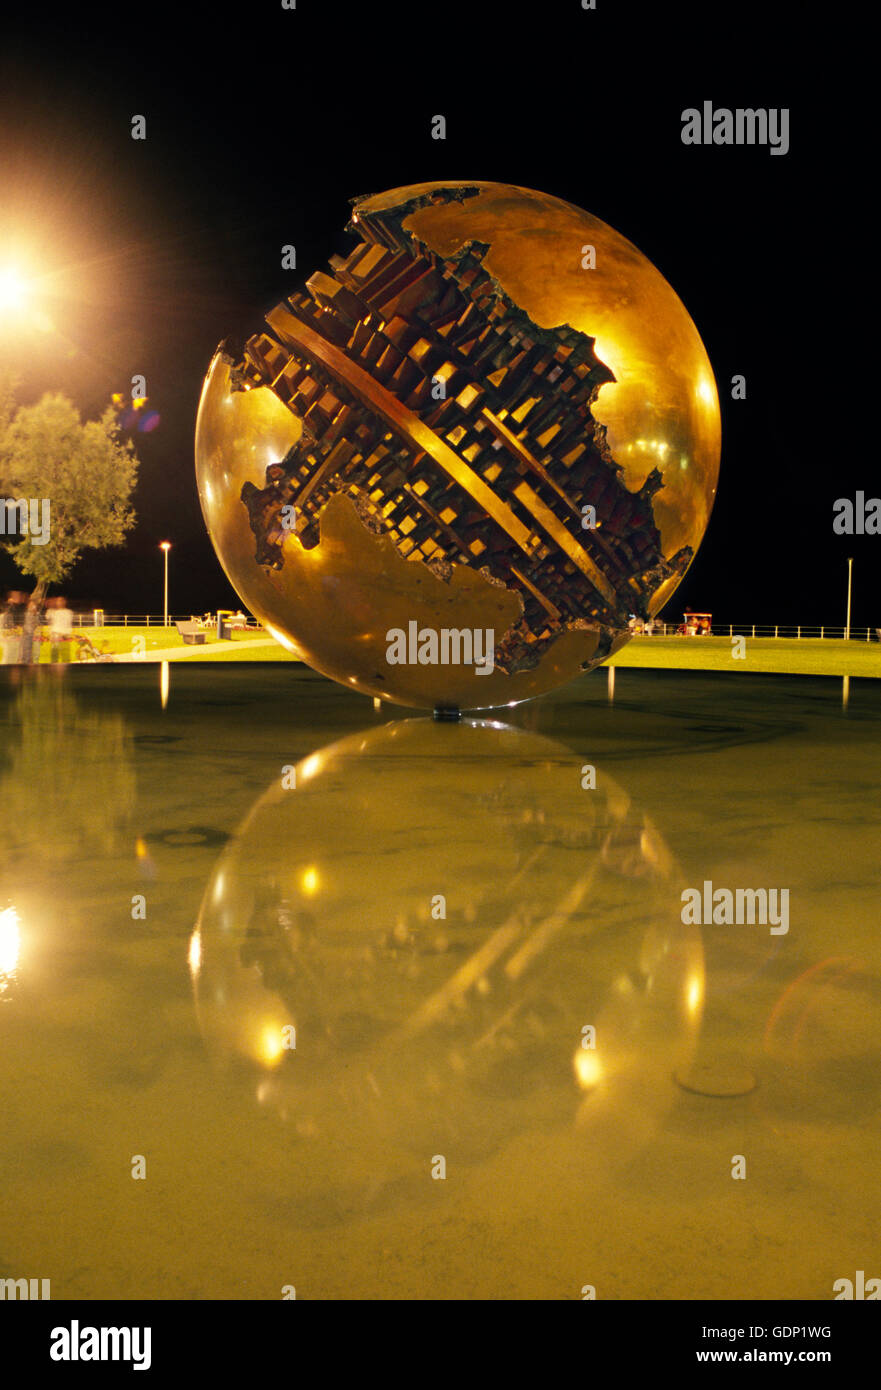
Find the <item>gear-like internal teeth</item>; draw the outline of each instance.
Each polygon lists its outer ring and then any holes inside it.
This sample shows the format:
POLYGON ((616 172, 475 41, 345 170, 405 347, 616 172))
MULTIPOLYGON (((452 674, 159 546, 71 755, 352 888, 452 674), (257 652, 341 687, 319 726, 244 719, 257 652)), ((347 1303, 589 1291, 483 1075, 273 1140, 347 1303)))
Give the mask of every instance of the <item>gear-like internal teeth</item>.
MULTIPOLYGON (((293 535, 306 550, 320 545, 322 509, 336 493, 347 494, 366 529, 391 539, 402 558, 423 563, 445 581, 463 563, 519 594, 523 616, 497 646, 496 665, 510 672, 533 668, 549 644, 567 630, 595 626, 606 652, 633 612, 643 617, 660 581, 685 570, 692 554, 687 546, 668 561, 662 554, 651 501, 664 482, 655 468, 637 492, 629 492, 591 407, 613 374, 594 352, 594 339, 568 326, 541 329, 513 302, 484 266, 487 244, 471 241, 446 258, 435 253, 401 225, 415 207, 412 202, 381 212, 355 211, 350 225, 359 245, 266 316, 271 332, 254 336, 231 366, 232 389, 268 386, 303 424, 303 436, 286 457, 267 466, 262 489, 249 481, 242 489, 260 565, 279 570, 284 564, 284 542, 293 535)), ((431 202, 479 190, 433 190, 431 202)))

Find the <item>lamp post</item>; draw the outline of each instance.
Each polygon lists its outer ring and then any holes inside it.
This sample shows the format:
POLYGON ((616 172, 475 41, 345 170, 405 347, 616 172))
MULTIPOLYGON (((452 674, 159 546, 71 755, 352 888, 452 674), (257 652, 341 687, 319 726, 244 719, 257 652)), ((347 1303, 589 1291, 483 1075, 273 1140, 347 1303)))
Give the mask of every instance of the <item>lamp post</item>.
POLYGON ((851 596, 852 574, 852 566, 853 562, 852 557, 848 557, 848 582, 847 605, 847 613, 845 635, 845 640, 850 640, 851 611, 851 596))
POLYGON ((170 542, 162 541, 159 548, 164 552, 164 627, 168 628, 168 553, 171 547, 170 542))

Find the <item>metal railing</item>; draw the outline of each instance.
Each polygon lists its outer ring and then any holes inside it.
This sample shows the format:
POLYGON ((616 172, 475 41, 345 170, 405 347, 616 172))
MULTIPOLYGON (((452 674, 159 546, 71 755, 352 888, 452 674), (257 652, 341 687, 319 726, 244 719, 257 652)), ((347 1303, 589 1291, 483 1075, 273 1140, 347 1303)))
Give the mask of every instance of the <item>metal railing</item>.
MULTIPOLYGON (((135 627, 148 626, 165 627, 164 615, 146 614, 117 615, 105 614, 96 621, 95 613, 88 612, 74 614, 74 627, 116 626, 135 627)), ((178 621, 191 621, 192 614, 170 614, 168 616, 168 627, 172 627, 178 621)))
MULTIPOLYGON (((807 639, 817 639, 844 640, 847 633, 845 625, 778 625, 744 624, 742 625, 729 625, 727 635, 739 635, 757 637, 785 638, 798 640, 807 639)), ((849 641, 866 641, 879 640, 879 628, 858 626, 851 624, 849 632, 849 641)), ((725 635, 725 625, 714 630, 717 635, 725 635)))
MULTIPOLYGON (((73 624, 76 628, 112 627, 166 627, 164 614, 113 614, 105 613, 97 621, 95 611, 74 613, 73 624)), ((177 622, 204 621, 204 614, 169 613, 167 626, 170 630, 177 622)), ((244 620, 250 626, 260 626, 250 614, 244 614, 244 620)), ((212 615, 211 627, 216 620, 216 615, 212 615)))
MULTIPOLYGON (((846 632, 845 625, 747 624, 714 624, 709 634, 695 634, 728 637, 738 635, 754 638, 843 640, 846 632)), ((165 627, 164 614, 103 614, 103 620, 96 624, 94 611, 74 614, 74 626, 78 628, 99 626, 114 627, 165 627)), ((850 641, 866 641, 881 640, 881 628, 852 625, 850 629, 850 641)), ((654 621, 651 636, 670 636, 683 635, 683 623, 654 621)), ((182 614, 169 614, 167 627, 172 628, 176 622, 202 621, 204 615, 182 614)), ((244 614, 248 626, 260 626, 250 614, 244 614)), ((640 628, 634 635, 649 635, 640 628)))
MULTIPOLYGON (((844 625, 830 625, 762 624, 749 623, 745 624, 714 624, 709 634, 695 634, 722 637, 742 636, 752 638, 764 638, 798 640, 844 640, 846 632, 844 625)), ((881 628, 858 626, 852 624, 850 628, 849 641, 866 641, 881 640, 881 628)), ((684 635, 682 623, 666 623, 655 620, 651 636, 669 636, 684 635)), ((635 635, 650 635, 640 628, 635 635)))

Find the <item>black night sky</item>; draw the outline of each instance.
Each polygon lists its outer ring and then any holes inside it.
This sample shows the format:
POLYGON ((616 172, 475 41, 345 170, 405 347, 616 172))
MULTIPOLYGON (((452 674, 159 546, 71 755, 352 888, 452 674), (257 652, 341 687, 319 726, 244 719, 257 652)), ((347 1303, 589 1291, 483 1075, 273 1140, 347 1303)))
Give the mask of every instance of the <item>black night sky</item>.
MULTIPOLYGON (((302 0, 289 12, 276 0, 253 0, 235 9, 224 0, 212 6, 136 7, 110 14, 86 5, 5 15, 0 66, 0 259, 23 251, 56 331, 10 342, 0 323, 0 361, 22 372, 21 401, 29 404, 48 388, 66 390, 88 416, 142 372, 162 425, 138 437, 137 527, 124 549, 84 556, 66 588, 72 598, 117 612, 161 609, 161 539, 171 538, 171 608, 192 613, 234 601, 203 527, 193 476, 193 431, 202 377, 220 339, 259 331, 263 314, 347 244, 349 198, 427 179, 487 179, 542 189, 584 207, 623 233, 654 261, 685 302, 709 351, 723 402, 723 451, 719 495, 704 546, 664 616, 677 618, 684 604, 713 611, 720 622, 844 623, 847 555, 854 555, 854 624, 877 623, 877 538, 834 536, 832 504, 837 497, 878 491, 864 449, 846 438, 856 408, 846 402, 847 343, 839 306, 860 296, 854 273, 864 251, 852 236, 839 248, 828 209, 850 205, 834 102, 822 101, 800 37, 809 21, 802 6, 633 5, 607 0, 588 12, 575 0, 541 3, 333 4, 302 0), (686 147, 680 141, 680 111, 709 99, 718 107, 790 107, 790 151, 778 158, 766 148, 686 147), (730 382, 736 372, 746 376, 747 400, 731 401, 730 382), (280 269, 281 246, 296 245, 298 271, 280 269), (147 141, 131 140, 132 115, 147 116, 147 141), (431 117, 446 115, 447 140, 431 139, 431 117)), ((15 584, 15 568, 0 556, 0 585, 15 584)))

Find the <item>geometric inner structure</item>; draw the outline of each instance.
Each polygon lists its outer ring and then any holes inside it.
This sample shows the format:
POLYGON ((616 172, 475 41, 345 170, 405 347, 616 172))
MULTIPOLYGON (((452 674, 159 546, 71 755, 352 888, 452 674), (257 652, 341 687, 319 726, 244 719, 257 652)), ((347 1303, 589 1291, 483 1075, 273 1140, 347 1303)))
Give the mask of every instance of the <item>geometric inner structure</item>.
POLYGON ((595 629, 606 650, 633 614, 649 617, 647 605, 665 579, 683 574, 694 553, 689 545, 665 560, 651 504, 663 478, 655 467, 637 492, 629 492, 591 408, 603 384, 616 378, 594 353, 594 339, 568 325, 542 329, 513 302, 482 264, 489 246, 472 240, 451 256, 441 257, 401 225, 409 214, 430 203, 464 199, 480 190, 458 187, 425 194, 382 212, 354 212, 348 229, 359 243, 267 315, 269 330, 249 339, 240 357, 223 345, 234 391, 268 386, 301 422, 304 433, 287 455, 267 466, 263 489, 247 481, 242 489, 260 565, 276 570, 284 566, 283 544, 293 533, 307 550, 319 544, 321 510, 334 494, 345 494, 368 530, 389 537, 402 557, 425 565, 446 581, 456 565, 466 565, 520 596, 521 620, 495 644, 495 666, 508 674, 533 668, 551 643, 566 629, 595 629))

